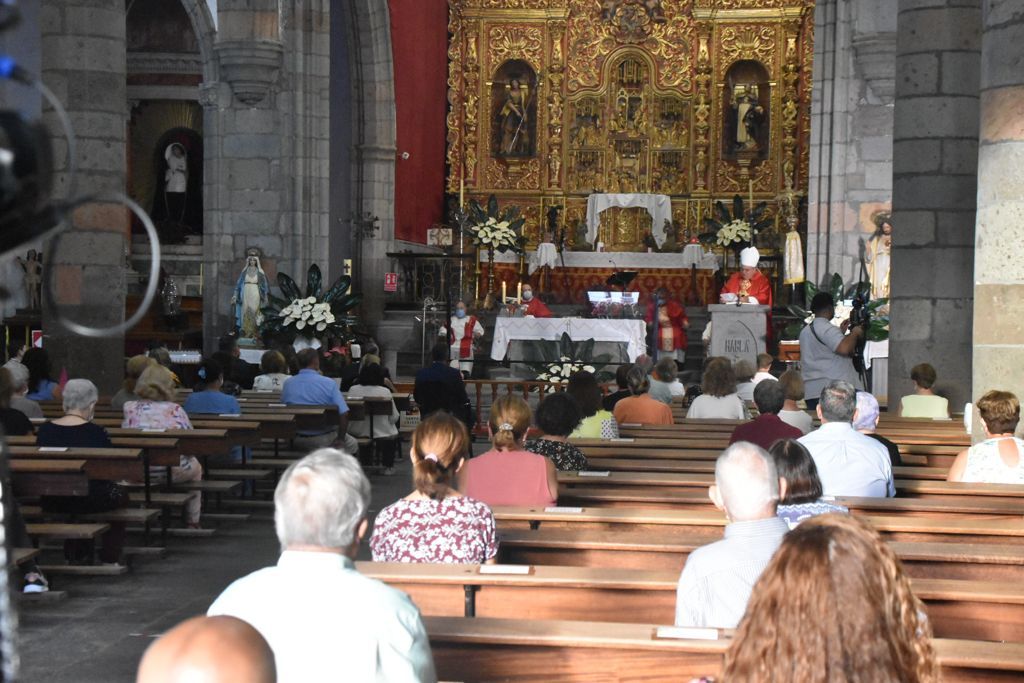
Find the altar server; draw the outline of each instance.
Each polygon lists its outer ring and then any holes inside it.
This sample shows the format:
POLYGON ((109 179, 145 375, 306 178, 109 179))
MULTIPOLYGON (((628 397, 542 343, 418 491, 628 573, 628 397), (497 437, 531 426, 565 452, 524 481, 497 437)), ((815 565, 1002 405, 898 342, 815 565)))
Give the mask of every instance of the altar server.
POLYGON ((680 302, 671 298, 666 287, 659 287, 648 304, 645 319, 649 329, 655 329, 655 315, 657 315, 657 331, 652 343, 655 350, 653 357, 659 359, 669 357, 674 358, 681 363, 685 361, 685 355, 688 341, 685 330, 689 328, 690 324, 684 308, 680 302))
POLYGON ((740 303, 760 304, 769 306, 773 303, 771 283, 757 268, 760 257, 758 250, 753 247, 747 247, 740 252, 740 270, 732 274, 721 291, 720 303, 735 303, 738 297, 740 303))
POLYGON ((547 318, 551 318, 552 314, 550 310, 539 298, 535 298, 531 285, 525 283, 522 287, 521 302, 521 306, 524 317, 547 318))
MULTIPOLYGON (((449 338, 450 346, 450 366, 461 371, 467 375, 472 374, 473 364, 473 341, 484 336, 484 328, 476 317, 468 314, 465 302, 460 300, 456 303, 453 314, 450 319, 450 329, 453 335, 449 338)), ((447 330, 442 328, 439 333, 443 336, 447 334, 447 330)))

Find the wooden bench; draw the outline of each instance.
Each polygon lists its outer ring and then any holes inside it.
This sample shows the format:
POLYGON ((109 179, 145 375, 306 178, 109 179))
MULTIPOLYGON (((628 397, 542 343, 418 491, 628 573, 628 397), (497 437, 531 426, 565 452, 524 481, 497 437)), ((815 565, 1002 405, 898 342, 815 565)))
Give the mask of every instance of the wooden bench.
POLYGON ((88 477, 85 472, 86 461, 79 459, 27 459, 12 459, 8 462, 15 498, 22 498, 44 496, 84 496, 88 494, 88 477))
MULTIPOLYGON (((679 640, 654 638, 657 625, 596 622, 514 619, 493 619, 427 616, 424 621, 429 637, 439 679, 471 682, 503 680, 530 681, 583 681, 637 680, 676 683, 703 676, 719 676, 729 640, 679 640)), ((933 642, 945 681, 1019 681, 1024 674, 1024 645, 1017 643, 994 643, 938 638, 933 642)))
MULTIPOLYGON (((683 473, 700 473, 713 474, 715 469, 715 461, 710 459, 700 460, 681 459, 687 457, 684 451, 680 459, 671 458, 649 459, 627 457, 631 454, 625 453, 616 458, 600 457, 588 457, 589 468, 593 470, 648 472, 683 473)), ((948 469, 943 467, 898 466, 893 468, 894 476, 910 480, 945 480, 948 469)))
MULTIPOLYGON (((500 547, 499 556, 502 562, 517 564, 681 570, 689 553, 708 542, 708 538, 699 534, 675 532, 626 532, 565 529, 532 530, 507 529, 499 532, 500 547)), ((909 575, 914 577, 1000 581, 1021 581, 1024 577, 1024 546, 1014 544, 910 542, 893 542, 889 544, 901 559, 909 575)))
MULTIPOLYGON (((492 510, 500 529, 532 528, 555 529, 559 528, 624 531, 657 530, 698 534, 712 540, 720 538, 726 522, 724 515, 714 508, 698 510, 661 510, 589 507, 577 512, 570 509, 558 509, 548 512, 541 508, 495 506, 492 510)), ((1001 519, 972 519, 962 516, 946 517, 926 517, 902 515, 873 515, 863 515, 888 540, 915 542, 946 542, 1024 544, 1024 517, 1001 519)))
POLYGON ((9 566, 19 567, 37 558, 41 551, 36 548, 12 548, 9 560, 9 566))
MULTIPOLYGON (((562 619, 610 622, 672 624, 674 620, 679 572, 672 570, 635 570, 605 567, 532 566, 529 574, 480 574, 478 565, 453 565, 357 562, 357 569, 364 575, 383 581, 408 594, 423 614, 433 616, 474 616, 484 618, 562 619)), ((934 579, 912 579, 914 592, 925 603, 935 635, 939 637, 1018 642, 1024 642, 1024 588, 997 583, 934 579)))

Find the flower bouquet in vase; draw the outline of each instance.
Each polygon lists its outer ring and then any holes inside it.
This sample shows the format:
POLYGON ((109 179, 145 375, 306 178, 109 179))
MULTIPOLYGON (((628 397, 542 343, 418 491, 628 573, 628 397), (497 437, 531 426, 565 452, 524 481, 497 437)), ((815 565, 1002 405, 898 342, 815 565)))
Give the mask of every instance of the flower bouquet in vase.
POLYGON ((340 277, 324 292, 322 287, 323 281, 320 269, 315 263, 308 268, 306 288, 304 293, 291 277, 281 272, 277 277, 279 287, 283 297, 269 296, 269 304, 263 309, 264 320, 261 330, 262 335, 269 333, 288 337, 298 351, 304 348, 319 348, 325 338, 334 338, 344 343, 354 340, 352 327, 358 320, 350 313, 361 302, 361 295, 349 292, 352 277, 345 275, 340 277))
POLYGON ((486 207, 471 199, 469 205, 470 224, 466 231, 473 245, 480 249, 487 249, 488 257, 488 281, 487 292, 490 296, 495 293, 494 255, 496 251, 502 253, 512 250, 516 254, 523 252, 526 240, 520 232, 525 222, 517 206, 509 206, 500 210, 496 197, 492 194, 488 199, 486 207))

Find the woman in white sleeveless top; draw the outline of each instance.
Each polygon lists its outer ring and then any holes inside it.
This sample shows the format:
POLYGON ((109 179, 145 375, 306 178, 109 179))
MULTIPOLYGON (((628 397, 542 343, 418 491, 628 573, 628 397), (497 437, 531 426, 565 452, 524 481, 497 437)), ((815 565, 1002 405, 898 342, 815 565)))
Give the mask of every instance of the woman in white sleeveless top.
POLYGON ((947 481, 1019 484, 1024 484, 1024 441, 1014 436, 1020 416, 1020 404, 1015 394, 1003 391, 988 391, 977 404, 987 439, 958 454, 948 474, 947 481))

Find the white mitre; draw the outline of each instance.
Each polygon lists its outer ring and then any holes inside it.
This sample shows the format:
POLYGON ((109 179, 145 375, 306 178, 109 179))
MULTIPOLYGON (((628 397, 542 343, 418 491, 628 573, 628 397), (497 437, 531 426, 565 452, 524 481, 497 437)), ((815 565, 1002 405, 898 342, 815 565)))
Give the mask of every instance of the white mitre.
POLYGON ((756 267, 758 264, 760 259, 760 255, 758 251, 755 247, 750 247, 743 249, 740 253, 740 262, 743 267, 756 267))

